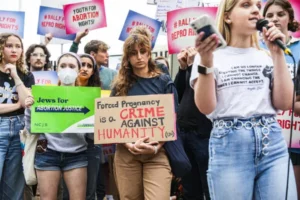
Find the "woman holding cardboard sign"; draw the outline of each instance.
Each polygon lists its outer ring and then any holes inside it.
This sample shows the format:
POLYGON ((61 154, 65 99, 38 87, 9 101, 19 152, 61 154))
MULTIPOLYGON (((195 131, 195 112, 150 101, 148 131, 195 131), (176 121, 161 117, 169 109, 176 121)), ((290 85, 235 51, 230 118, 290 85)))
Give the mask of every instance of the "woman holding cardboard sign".
MULTIPOLYGON (((148 142, 149 138, 147 137, 138 140, 134 143, 118 144, 115 156, 115 174, 117 186, 119 191, 121 200, 141 200, 145 199, 154 200, 158 199, 162 200, 166 200, 170 198, 170 187, 172 176, 171 169, 166 152, 163 147, 164 142, 148 142)), ((114 83, 111 96, 124 96, 141 95, 160 94, 173 93, 175 98, 175 105, 177 105, 177 93, 174 84, 168 75, 162 74, 157 70, 155 65, 151 58, 151 43, 147 37, 139 34, 131 34, 126 40, 123 47, 123 56, 120 71, 114 83)))

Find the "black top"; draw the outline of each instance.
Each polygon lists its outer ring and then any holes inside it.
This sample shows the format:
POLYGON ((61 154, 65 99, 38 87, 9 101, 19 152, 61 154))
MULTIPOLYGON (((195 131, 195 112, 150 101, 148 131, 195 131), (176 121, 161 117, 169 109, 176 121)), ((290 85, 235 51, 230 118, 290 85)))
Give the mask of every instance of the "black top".
MULTIPOLYGON (((18 94, 15 85, 14 80, 7 74, 0 71, 0 103, 3 104, 10 104, 17 103, 19 98, 18 99, 18 94)), ((33 75, 30 71, 26 74, 24 74, 18 70, 17 71, 19 76, 22 81, 27 88, 31 88, 32 85, 34 85, 34 77, 33 75)), ((12 112, 0 114, 0 116, 4 117, 14 116, 24 114, 24 110, 25 109, 21 108, 12 112)))
POLYGON ((189 79, 190 81, 191 71, 192 67, 188 67, 188 69, 187 70, 183 70, 179 69, 179 71, 177 74, 174 82, 177 89, 179 102, 179 108, 177 117, 177 121, 179 125, 180 128, 183 128, 189 130, 193 130, 199 132, 205 136, 209 137, 211 129, 212 129, 212 124, 210 120, 203 114, 199 111, 195 104, 194 97, 194 91, 190 86, 189 79))
MULTIPOLYGON (((176 89, 174 84, 172 80, 169 75, 163 73, 158 76, 151 78, 145 78, 139 77, 136 83, 132 84, 134 85, 129 89, 127 96, 141 95, 162 94, 170 94, 168 93, 174 94, 175 113, 176 111, 177 113, 178 103, 178 97, 176 89)), ((115 96, 115 89, 113 89, 110 96, 115 96)))

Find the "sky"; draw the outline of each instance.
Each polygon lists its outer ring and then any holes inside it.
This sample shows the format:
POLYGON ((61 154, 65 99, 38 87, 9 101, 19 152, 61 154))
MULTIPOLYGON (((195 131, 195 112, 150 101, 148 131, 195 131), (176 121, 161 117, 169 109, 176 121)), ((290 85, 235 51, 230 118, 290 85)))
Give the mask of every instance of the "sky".
MULTIPOLYGON (((82 39, 82 44, 79 49, 79 53, 83 53, 83 48, 85 43, 92 39, 97 39, 102 40, 110 46, 109 53, 111 55, 122 54, 122 49, 123 41, 118 40, 120 33, 128 13, 129 9, 140 13, 149 17, 153 18, 155 17, 156 7, 155 5, 148 5, 146 0, 104 0, 105 6, 107 23, 107 27, 95 30, 90 31, 89 35, 82 39)), ((21 11, 25 11, 25 21, 24 36, 23 40, 25 49, 31 44, 36 43, 40 43, 41 37, 37 33, 37 25, 38 21, 39 7, 41 3, 46 6, 56 7, 60 7, 62 9, 63 4, 73 3, 86 1, 88 0, 8 0, 1 4, 1 10, 21 11)), ((71 44, 71 40, 69 43, 61 45, 61 44, 49 44, 48 47, 52 55, 50 60, 55 60, 59 56, 62 51, 64 52, 68 51, 71 44)), ((163 46, 167 49, 167 41, 166 36, 159 36, 156 42, 156 46, 163 46)), ((55 43, 55 41, 51 42, 55 43)))

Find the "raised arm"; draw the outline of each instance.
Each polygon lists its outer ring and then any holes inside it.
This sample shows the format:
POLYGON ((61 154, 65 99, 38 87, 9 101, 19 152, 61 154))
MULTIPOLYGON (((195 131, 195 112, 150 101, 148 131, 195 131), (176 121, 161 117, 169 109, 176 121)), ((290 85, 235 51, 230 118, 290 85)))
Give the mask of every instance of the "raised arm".
POLYGON ((218 44, 218 40, 216 35, 214 34, 202 41, 201 40, 204 35, 204 32, 202 32, 197 36, 196 43, 196 48, 200 56, 196 57, 199 58, 194 60, 191 79, 191 84, 193 85, 195 93, 195 103, 198 108, 200 112, 207 115, 214 111, 216 104, 216 90, 215 86, 214 73, 206 74, 206 75, 198 73, 198 65, 204 66, 208 68, 213 68, 213 51, 217 48, 218 44))

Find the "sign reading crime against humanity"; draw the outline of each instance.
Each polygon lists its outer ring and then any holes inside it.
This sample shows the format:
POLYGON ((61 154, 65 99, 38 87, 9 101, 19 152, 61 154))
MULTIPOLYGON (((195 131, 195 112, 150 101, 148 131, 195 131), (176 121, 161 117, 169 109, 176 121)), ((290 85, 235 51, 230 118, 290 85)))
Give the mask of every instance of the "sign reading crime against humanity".
POLYGON ((39 17, 38 25, 37 30, 37 34, 42 35, 46 35, 47 33, 51 33, 55 38, 59 38, 69 40, 74 40, 76 36, 76 34, 71 34, 67 35, 66 32, 65 22, 64 17, 63 10, 61 9, 54 8, 42 6, 40 6, 39 17))
POLYGON ((119 40, 124 41, 126 40, 130 33, 131 29, 137 26, 146 26, 150 31, 152 35, 151 44, 152 48, 154 48, 157 37, 162 23, 159 21, 148 17, 139 13, 129 10, 128 14, 121 32, 119 38, 119 40))
POLYGON ((34 133, 90 133, 94 132, 94 103, 95 99, 100 97, 101 92, 99 87, 78 87, 50 86, 33 86, 32 91, 34 98, 35 102, 31 109, 31 132, 34 133))
POLYGON ((217 7, 192 7, 190 8, 186 8, 178 9, 173 11, 167 12, 167 28, 168 48, 169 54, 175 54, 180 52, 182 48, 185 48, 189 46, 195 46, 196 33, 192 27, 190 26, 190 22, 204 14, 208 15, 209 16, 214 20, 217 12, 217 7))
POLYGON ((100 98, 95 100, 95 130, 94 138, 95 144, 123 143, 130 142, 134 142, 140 138, 149 136, 151 141, 170 141, 176 139, 176 115, 174 109, 174 99, 173 94, 164 94, 162 95, 152 95, 134 96, 118 97, 100 98))
POLYGON ((292 110, 287 110, 289 111, 281 111, 277 116, 277 120, 280 125, 282 129, 283 135, 286 141, 288 146, 289 146, 290 136, 290 129, 292 128, 293 133, 292 134, 292 140, 291 147, 294 148, 300 148, 300 116, 299 116, 294 113, 293 124, 291 121, 292 110))
POLYGON ((93 1, 70 4, 68 4, 63 6, 64 14, 66 22, 66 32, 67 34, 76 33, 83 30, 87 29, 91 30, 100 28, 105 27, 107 26, 106 21, 106 16, 105 11, 104 0, 93 0, 93 1))
POLYGON ((25 14, 24 12, 10 11, 6 11, 0 10, 0 33, 13 33, 21 37, 22 39, 24 36, 24 24, 25 14))
POLYGON ((31 72, 33 73, 35 81, 35 85, 57 85, 58 83, 58 76, 56 71, 35 71, 31 72))

